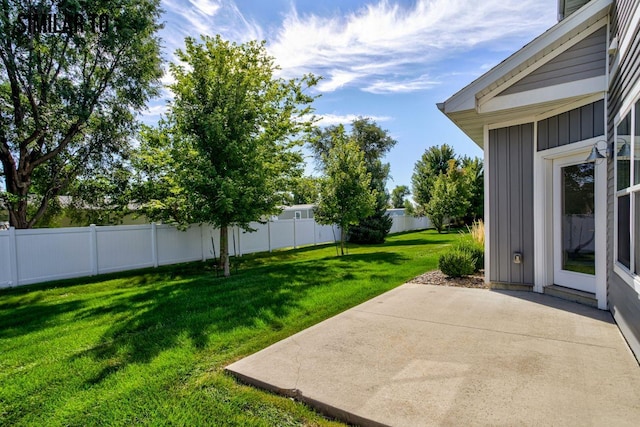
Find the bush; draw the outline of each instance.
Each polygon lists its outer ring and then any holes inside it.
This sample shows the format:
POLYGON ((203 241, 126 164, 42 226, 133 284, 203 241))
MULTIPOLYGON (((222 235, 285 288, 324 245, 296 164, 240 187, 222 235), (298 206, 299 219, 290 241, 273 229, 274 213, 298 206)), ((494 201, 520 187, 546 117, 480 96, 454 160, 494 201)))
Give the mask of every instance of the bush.
POLYGON ((460 241, 457 245, 455 249, 461 252, 469 253, 474 260, 474 271, 478 271, 484 268, 484 246, 480 244, 474 240, 465 239, 460 241))
POLYGON ((386 237, 390 230, 393 223, 392 218, 383 211, 382 213, 378 212, 371 216, 364 219, 357 225, 350 227, 348 240, 352 243, 365 244, 375 244, 384 243, 386 237))
POLYGON ((453 277, 460 277, 473 274, 475 270, 476 259, 467 251, 453 250, 442 255, 439 259, 439 268, 446 276, 453 277))

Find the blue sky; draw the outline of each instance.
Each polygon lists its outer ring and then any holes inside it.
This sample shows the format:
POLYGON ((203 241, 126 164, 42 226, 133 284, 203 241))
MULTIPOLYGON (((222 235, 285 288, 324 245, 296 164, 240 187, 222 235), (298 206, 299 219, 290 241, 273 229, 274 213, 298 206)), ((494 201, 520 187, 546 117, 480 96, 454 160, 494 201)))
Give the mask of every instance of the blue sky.
MULTIPOLYGON (((443 101, 556 23, 556 0, 313 0, 162 0, 165 26, 161 33, 166 61, 175 61, 174 51, 182 46, 185 36, 221 34, 224 38, 239 42, 255 39, 267 40, 267 49, 281 67, 281 77, 292 78, 310 72, 324 77, 315 90, 322 96, 315 102, 316 115, 322 119, 320 125, 348 123, 356 116, 371 117, 399 142, 385 158, 392 165, 389 189, 402 184, 409 185, 414 164, 427 147, 444 143, 451 144, 459 155, 482 156, 481 150, 438 110, 434 104, 443 101)), ((162 97, 151 102, 142 119, 146 124, 156 124, 172 94, 166 89, 162 97)), ((162 81, 169 84, 172 78, 167 74, 162 81)), ((306 171, 314 172, 311 164, 306 171)))

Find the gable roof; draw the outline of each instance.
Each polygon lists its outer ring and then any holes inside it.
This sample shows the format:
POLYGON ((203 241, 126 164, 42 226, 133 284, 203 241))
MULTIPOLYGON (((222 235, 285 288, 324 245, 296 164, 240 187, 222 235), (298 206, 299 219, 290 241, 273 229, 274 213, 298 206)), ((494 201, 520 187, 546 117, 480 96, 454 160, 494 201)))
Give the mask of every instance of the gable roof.
POLYGON ((535 116, 559 108, 563 105, 592 97, 594 93, 607 91, 604 77, 590 81, 588 85, 573 85, 567 94, 550 92, 544 96, 528 97, 526 92, 519 95, 509 95, 518 102, 503 103, 496 102, 501 94, 510 87, 596 32, 607 24, 609 10, 614 0, 591 0, 579 10, 557 24, 490 70, 456 93, 443 103, 438 104, 438 108, 463 130, 477 144, 483 147, 484 125, 512 120, 525 116, 535 116))

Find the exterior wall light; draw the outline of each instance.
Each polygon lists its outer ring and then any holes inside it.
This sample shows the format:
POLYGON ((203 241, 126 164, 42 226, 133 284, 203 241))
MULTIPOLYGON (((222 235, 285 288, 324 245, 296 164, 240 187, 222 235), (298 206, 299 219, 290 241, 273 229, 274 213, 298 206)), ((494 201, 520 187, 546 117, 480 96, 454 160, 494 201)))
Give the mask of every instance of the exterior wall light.
POLYGON ((606 141, 602 140, 595 142, 592 148, 591 152, 589 155, 585 160, 585 162, 595 162, 598 160, 607 158, 609 154, 609 146, 606 141), (604 151, 605 154, 603 155, 598 148, 598 144, 601 143, 601 142, 605 144, 604 151))

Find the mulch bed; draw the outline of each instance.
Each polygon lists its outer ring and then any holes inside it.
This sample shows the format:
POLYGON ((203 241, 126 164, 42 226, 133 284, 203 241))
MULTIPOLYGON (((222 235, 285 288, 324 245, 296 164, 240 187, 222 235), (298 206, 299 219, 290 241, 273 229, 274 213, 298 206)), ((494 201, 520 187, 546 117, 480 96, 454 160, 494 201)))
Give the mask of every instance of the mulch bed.
POLYGON ((409 283, 415 283, 433 285, 448 286, 474 288, 488 288, 487 284, 484 281, 484 277, 482 271, 478 274, 465 277, 455 278, 448 277, 438 270, 433 271, 421 275, 409 281, 409 283))

